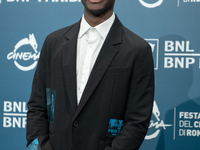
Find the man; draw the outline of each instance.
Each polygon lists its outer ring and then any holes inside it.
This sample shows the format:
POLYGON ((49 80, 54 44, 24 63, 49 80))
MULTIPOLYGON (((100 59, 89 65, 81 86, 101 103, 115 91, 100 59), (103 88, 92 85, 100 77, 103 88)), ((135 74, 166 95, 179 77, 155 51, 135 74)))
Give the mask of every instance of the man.
POLYGON ((139 37, 123 26, 113 11, 115 0, 82 0, 84 7, 84 14, 81 20, 77 23, 68 27, 59 30, 47 36, 42 49, 39 62, 34 77, 31 96, 28 104, 27 123, 27 139, 29 147, 37 146, 43 150, 138 150, 146 134, 151 116, 154 92, 154 71, 151 48, 146 41, 139 37))

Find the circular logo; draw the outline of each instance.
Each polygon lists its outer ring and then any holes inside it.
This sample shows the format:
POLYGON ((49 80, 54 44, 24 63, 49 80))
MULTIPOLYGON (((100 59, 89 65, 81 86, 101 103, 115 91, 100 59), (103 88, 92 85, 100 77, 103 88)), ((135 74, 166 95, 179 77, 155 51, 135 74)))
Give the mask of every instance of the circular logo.
POLYGON ((10 52, 7 56, 7 58, 8 60, 13 59, 14 61, 15 66, 19 69, 23 71, 29 71, 35 68, 37 64, 38 61, 37 61, 40 55, 40 51, 39 53, 37 50, 38 45, 34 36, 34 34, 29 34, 29 38, 25 38, 19 41, 15 46, 13 52, 10 52), (17 50, 23 46, 25 46, 26 45, 30 45, 34 52, 35 53, 29 52, 17 52, 17 50), (32 59, 34 61, 31 65, 25 66, 21 65, 16 61, 19 60, 27 61, 32 59))
POLYGON ((140 3, 144 6, 148 8, 154 8, 160 6, 163 2, 163 0, 158 0, 157 2, 153 3, 148 3, 143 0, 139 0, 140 3))

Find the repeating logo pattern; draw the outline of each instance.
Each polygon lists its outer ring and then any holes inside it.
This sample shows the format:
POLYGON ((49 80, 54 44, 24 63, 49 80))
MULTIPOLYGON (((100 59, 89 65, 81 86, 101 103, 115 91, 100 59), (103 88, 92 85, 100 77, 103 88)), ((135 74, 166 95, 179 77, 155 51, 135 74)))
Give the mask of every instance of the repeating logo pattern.
POLYGON ((160 6, 163 2, 163 0, 158 0, 154 3, 148 3, 143 0, 139 0, 140 3, 144 6, 148 8, 154 8, 160 6))
POLYGON ((155 138, 158 136, 161 130, 162 127, 165 131, 166 127, 169 127, 173 125, 169 124, 164 124, 164 121, 160 119, 160 112, 156 103, 156 101, 154 101, 153 108, 153 112, 152 112, 156 120, 155 122, 153 119, 150 121, 149 129, 154 128, 155 131, 151 134, 150 135, 146 135, 145 139, 148 140, 155 138))
POLYGON ((152 51, 154 62, 154 69, 157 70, 158 68, 158 58, 159 54, 158 56, 159 52, 159 39, 144 39, 150 44, 152 51))
POLYGON ((185 3, 185 4, 189 3, 193 3, 195 6, 195 4, 200 2, 200 0, 177 0, 177 7, 179 7, 181 3, 185 3))
POLYGON ((9 60, 13 59, 14 61, 15 66, 19 69, 23 71, 29 71, 35 68, 37 64, 40 54, 41 53, 37 51, 38 44, 37 44, 34 34, 29 34, 29 38, 25 38, 19 41, 15 46, 13 52, 11 52, 7 55, 7 59, 9 60), (25 45, 30 45, 32 48, 34 53, 30 52, 22 52, 24 51, 18 52, 18 50, 23 46, 27 46, 25 45), (31 60, 35 61, 31 64, 32 65, 26 66, 20 65, 18 62, 18 60, 28 61, 31 60))
POLYGON ((26 102, 18 101, 20 102, 12 101, 4 101, 3 108, 3 128, 25 128, 26 126, 26 122, 27 104, 26 102))

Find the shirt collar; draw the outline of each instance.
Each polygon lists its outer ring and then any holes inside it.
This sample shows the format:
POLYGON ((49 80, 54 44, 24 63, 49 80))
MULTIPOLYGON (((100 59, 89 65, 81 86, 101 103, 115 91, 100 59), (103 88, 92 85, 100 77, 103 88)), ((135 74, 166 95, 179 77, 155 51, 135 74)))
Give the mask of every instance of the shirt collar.
POLYGON ((84 14, 82 17, 80 26, 79 35, 78 37, 80 38, 91 28, 95 28, 99 34, 104 38, 102 39, 106 39, 106 37, 111 27, 114 22, 115 18, 115 14, 113 13, 111 17, 102 23, 94 27, 91 27, 87 22, 84 17, 84 14))

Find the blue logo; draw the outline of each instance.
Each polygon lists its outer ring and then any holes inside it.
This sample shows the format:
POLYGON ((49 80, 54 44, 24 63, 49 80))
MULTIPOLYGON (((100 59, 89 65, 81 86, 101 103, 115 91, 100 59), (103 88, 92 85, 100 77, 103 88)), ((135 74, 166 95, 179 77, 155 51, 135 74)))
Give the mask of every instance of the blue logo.
POLYGON ((56 91, 49 88, 46 89, 47 104, 47 110, 48 120, 51 122, 53 122, 54 115, 55 101, 56 95, 56 91))
POLYGON ((39 142, 37 138, 33 141, 32 142, 27 148, 27 150, 41 150, 39 146, 39 142))
POLYGON ((109 126, 108 130, 107 137, 115 137, 117 134, 118 133, 120 132, 123 125, 123 120, 114 119, 110 119, 109 126))

